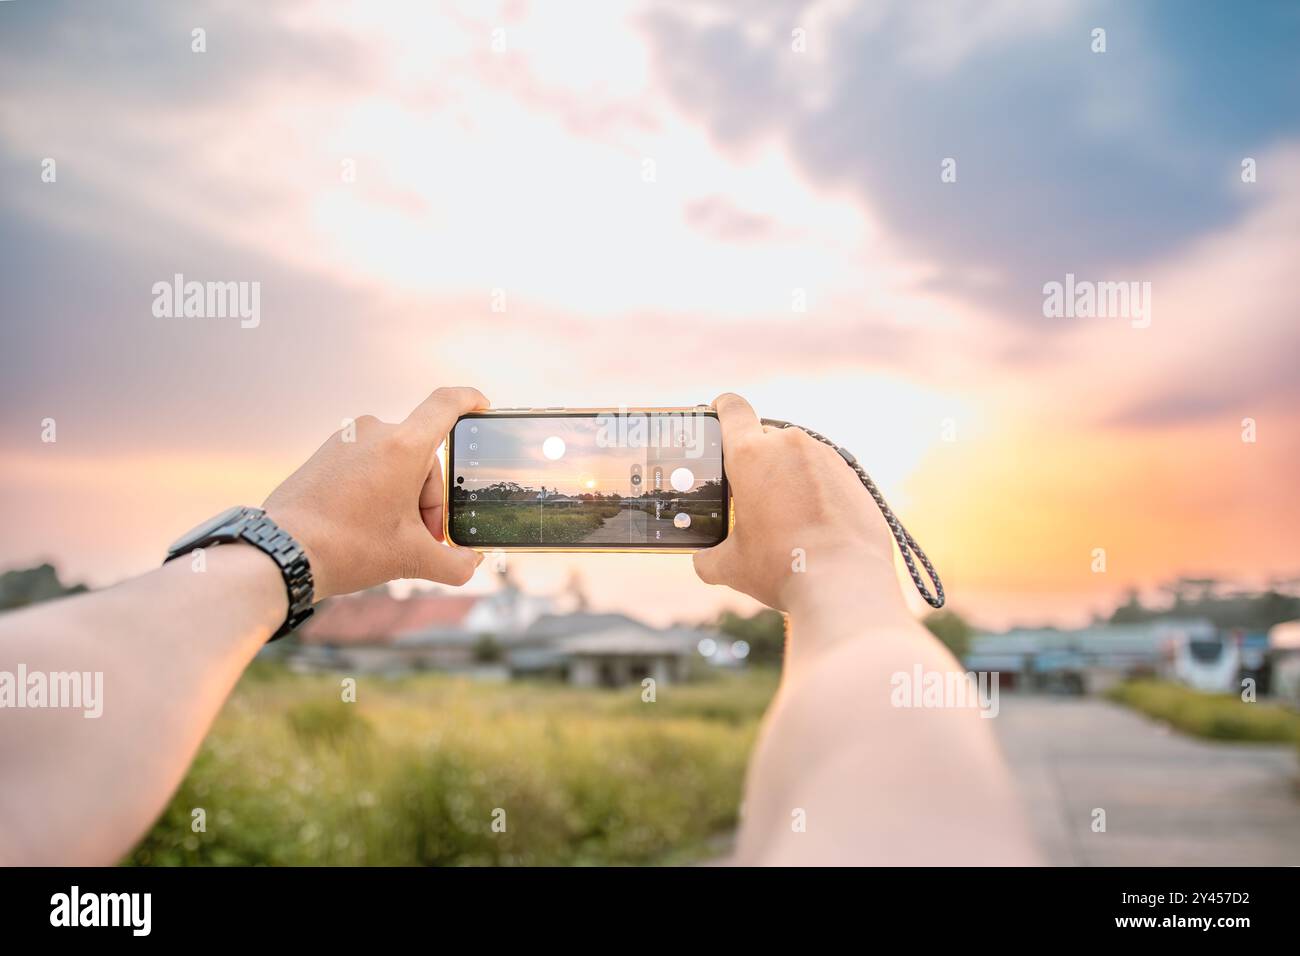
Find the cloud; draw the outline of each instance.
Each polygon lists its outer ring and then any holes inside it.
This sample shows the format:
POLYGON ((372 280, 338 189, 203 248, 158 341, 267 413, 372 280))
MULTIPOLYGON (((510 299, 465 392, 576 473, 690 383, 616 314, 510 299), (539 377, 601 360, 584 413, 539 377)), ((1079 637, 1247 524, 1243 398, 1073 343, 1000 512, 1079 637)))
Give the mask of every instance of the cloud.
POLYGON ((1134 273, 1151 281, 1154 318, 1150 329, 1095 327, 1095 319, 1076 326, 1068 344, 1075 367, 1083 373, 1104 369, 1107 395, 1095 403, 1096 418, 1107 425, 1150 429, 1218 420, 1233 429, 1242 417, 1265 416, 1300 434, 1300 378, 1294 366, 1300 347, 1294 279, 1300 252, 1300 142, 1283 145, 1259 156, 1259 168, 1268 171, 1256 184, 1237 183, 1245 212, 1234 224, 1195 238, 1159 261, 1133 265, 1134 273))
MULTIPOLYGON (((23 90, 24 97, 6 105, 17 113, 37 110, 48 95, 65 95, 70 81, 80 88, 80 103, 127 100, 156 114, 177 110, 203 108, 251 96, 270 84, 292 86, 328 84, 342 89, 355 82, 370 68, 364 47, 344 33, 311 30, 299 19, 310 4, 295 0, 269 7, 231 4, 208 0, 186 3, 83 4, 72 0, 49 0, 39 3, 12 3, 0 8, 0 82, 7 91, 23 90), (191 50, 192 31, 198 27, 207 32, 207 51, 199 55, 191 50)), ((96 122, 94 113, 78 113, 80 118, 96 122)))
POLYGON ((748 213, 721 197, 714 196, 688 202, 684 211, 685 219, 693 228, 724 241, 741 241, 770 237, 776 226, 769 217, 748 213))
POLYGON ((644 18, 662 77, 682 108, 696 115, 725 149, 744 150, 765 139, 779 139, 811 182, 849 186, 916 253, 941 267, 944 283, 1015 321, 1035 323, 1041 284, 1065 273, 1105 273, 1166 254, 1194 235, 1222 228, 1241 215, 1245 203, 1226 184, 1243 155, 1255 155, 1300 131, 1300 115, 1291 106, 1300 90, 1300 67, 1286 51, 1300 41, 1300 18, 1285 3, 1254 7, 1250 16, 1226 19, 1174 4, 952 4, 909 1, 858 7, 771 4, 734 13, 714 4, 705 18, 694 4, 655 9, 644 18), (983 287, 966 283, 961 274, 972 267, 999 277, 983 287), (790 30, 807 29, 810 58, 791 49, 790 30), (940 162, 956 159, 958 182, 940 183, 940 162), (1107 52, 1091 52, 1091 30, 1107 29, 1107 52))
POLYGON ((497 405, 696 404, 729 387, 749 393, 762 413, 809 423, 855 449, 958 585, 1064 593, 1111 586, 1076 574, 1097 521, 1144 575, 1210 559, 1280 567, 1291 545, 1251 508, 1287 515, 1280 474, 1293 473, 1297 387, 1293 281, 1300 207, 1297 16, 1279 3, 1228 19, 1168 4, 832 3, 606 5, 562 7, 406 5, 399 19, 383 4, 0 4, 0 305, 0 454, 21 466, 2 478, 7 522, 22 520, 5 560, 39 552, 121 571, 158 550, 127 517, 92 520, 103 499, 126 517, 164 500, 176 532, 237 494, 253 501, 346 417, 368 412, 394 420, 437 383, 477 383, 497 405), (178 272, 199 280, 261 281, 263 320, 259 329, 152 317, 150 287, 178 272), (1155 323, 1042 318, 1042 284, 1065 276, 1152 282, 1155 323), (1262 455, 1240 454, 1239 419, 1259 418, 1262 455), (36 444, 46 414, 59 419, 59 448, 36 444), (1254 520, 1260 545, 1249 553, 1233 536, 1254 520), (1259 183, 1239 182, 1243 155, 1259 159, 1259 183), (189 53, 189 30, 208 29, 209 53, 189 53), (58 185, 39 181, 42 157, 58 158, 58 185), (1108 53, 1087 50, 1095 25, 1108 29, 1108 53), (957 159, 957 183, 941 183, 939 161, 957 159), (806 30, 806 54, 791 50, 793 29, 806 30))

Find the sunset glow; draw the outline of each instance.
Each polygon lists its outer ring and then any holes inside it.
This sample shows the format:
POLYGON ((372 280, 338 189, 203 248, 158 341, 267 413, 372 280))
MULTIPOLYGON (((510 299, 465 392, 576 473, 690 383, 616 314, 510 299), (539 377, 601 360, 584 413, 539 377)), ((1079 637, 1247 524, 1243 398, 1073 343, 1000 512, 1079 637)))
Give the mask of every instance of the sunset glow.
MULTIPOLYGON (((900 3, 888 45, 877 22, 834 2, 808 12, 809 55, 793 59, 783 13, 633 4, 409 6, 399 19, 375 4, 204 7, 210 52, 188 53, 191 12, 169 5, 136 23, 130 11, 87 9, 77 30, 54 21, 14 30, 33 4, 0 4, 0 202, 5 222, 0 568, 53 560, 66 578, 102 585, 154 566, 173 535, 232 503, 256 504, 346 419, 365 413, 396 421, 438 384, 475 384, 498 406, 693 405, 736 390, 764 415, 809 425, 853 450, 943 573, 953 606, 983 624, 1074 622, 1185 573, 1260 584, 1298 579, 1300 335, 1293 274, 1300 259, 1300 128, 1265 123, 1248 108, 1253 88, 1224 90, 1221 114, 1184 115, 1199 98, 1154 37, 1139 58, 1115 51, 1104 74, 1065 40, 1088 18, 1072 4, 1046 4, 1036 15, 950 10, 942 30, 920 29, 900 3), (150 286, 179 272, 204 280, 260 282, 261 324, 151 316, 150 286), (1045 317, 1042 288, 1067 275, 1151 283, 1151 327, 1120 318, 1045 317), (1039 109, 1031 87, 1044 63, 1064 61, 1080 92, 1070 111, 1039 109), (1026 93, 1021 126, 1000 130, 1007 81, 989 62, 1009 62, 1026 93), (96 19, 167 53, 124 55, 87 22, 96 19), (1112 92, 1139 69, 1159 76, 1143 100, 1112 92), (1239 177, 1243 139, 1262 173, 1248 186, 1239 177), (934 115, 970 115, 936 143, 934 115), (41 183, 42 158, 58 158, 58 185, 41 183), (188 79, 160 84, 157 58, 188 79), (44 419, 58 421, 58 443, 41 443, 44 419), (942 159, 958 160, 956 182, 940 181, 942 159), (734 63, 765 62, 761 84, 734 63), (1231 119, 1250 135, 1214 138, 1231 119), (1109 557, 1105 574, 1091 566, 1096 547, 1109 557)), ((519 555, 512 570, 528 588, 558 589, 576 567, 596 607, 616 608, 656 592, 644 615, 662 623, 750 603, 696 580, 688 556, 519 555)), ((575 483, 603 491, 608 477, 573 455, 575 483)), ((496 586, 485 566, 470 587, 496 586)))

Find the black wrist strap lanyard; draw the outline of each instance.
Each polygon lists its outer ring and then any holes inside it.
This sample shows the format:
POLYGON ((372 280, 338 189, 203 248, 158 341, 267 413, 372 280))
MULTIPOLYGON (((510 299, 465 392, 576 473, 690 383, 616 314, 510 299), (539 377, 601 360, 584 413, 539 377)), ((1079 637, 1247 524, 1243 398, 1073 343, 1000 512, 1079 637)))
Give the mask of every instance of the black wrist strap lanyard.
POLYGON ((826 437, 808 428, 785 421, 763 418, 761 424, 768 427, 781 429, 798 428, 816 440, 833 448, 855 472, 879 508, 898 546, 910 575, 917 589, 927 604, 936 609, 941 608, 945 602, 944 590, 938 574, 922 548, 898 519, 871 478, 848 450, 837 445, 826 437), (933 584, 933 591, 930 590, 917 567, 918 560, 933 584))

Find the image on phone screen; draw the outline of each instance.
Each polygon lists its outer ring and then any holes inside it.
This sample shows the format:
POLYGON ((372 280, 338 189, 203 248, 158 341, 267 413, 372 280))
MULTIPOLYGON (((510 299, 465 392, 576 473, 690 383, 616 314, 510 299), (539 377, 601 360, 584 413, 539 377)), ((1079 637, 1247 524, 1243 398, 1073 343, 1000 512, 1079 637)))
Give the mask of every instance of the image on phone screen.
POLYGON ((720 424, 713 412, 558 412, 546 415, 473 413, 458 420, 451 433, 448 449, 448 534, 455 544, 479 548, 518 547, 655 549, 712 547, 726 537, 728 520, 727 488, 723 471, 720 424))

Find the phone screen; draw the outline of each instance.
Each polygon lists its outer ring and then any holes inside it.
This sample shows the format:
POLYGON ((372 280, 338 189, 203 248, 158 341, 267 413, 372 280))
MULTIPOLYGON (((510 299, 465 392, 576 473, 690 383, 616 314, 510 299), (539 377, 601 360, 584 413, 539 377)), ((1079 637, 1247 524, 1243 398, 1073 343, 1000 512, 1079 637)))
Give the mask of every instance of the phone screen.
POLYGON ((448 532, 453 543, 478 548, 634 549, 705 548, 721 542, 727 535, 728 505, 719 421, 714 413, 698 411, 631 412, 614 411, 535 414, 471 413, 458 420, 448 440, 448 532))

